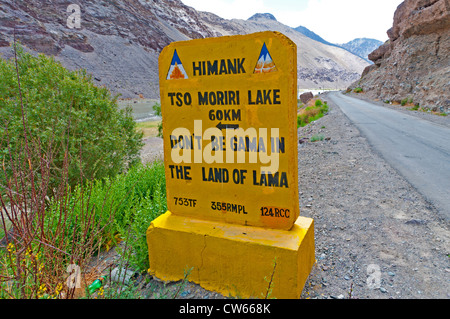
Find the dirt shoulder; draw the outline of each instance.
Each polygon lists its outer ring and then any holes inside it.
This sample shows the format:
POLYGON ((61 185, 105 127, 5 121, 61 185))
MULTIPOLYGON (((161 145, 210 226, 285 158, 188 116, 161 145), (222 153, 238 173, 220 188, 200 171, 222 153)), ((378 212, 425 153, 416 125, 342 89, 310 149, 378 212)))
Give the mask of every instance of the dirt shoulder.
POLYGON ((346 93, 346 95, 366 101, 385 107, 413 116, 432 122, 438 124, 448 127, 450 127, 450 115, 445 116, 441 116, 431 113, 431 111, 426 112, 417 110, 411 110, 412 106, 402 106, 398 104, 385 103, 379 100, 374 100, 370 98, 364 93, 359 93, 349 92, 351 93, 346 93))
MULTIPOLYGON (((450 236, 448 224, 441 220, 436 210, 407 182, 391 167, 371 149, 367 141, 336 105, 329 101, 330 113, 309 126, 299 129, 299 139, 308 140, 314 135, 321 134, 326 138, 319 142, 299 144, 300 215, 315 219, 316 261, 301 298, 350 298, 370 299, 377 298, 448 298, 450 273, 449 258, 449 244, 450 236)), ((326 94, 321 98, 326 100, 326 94)))

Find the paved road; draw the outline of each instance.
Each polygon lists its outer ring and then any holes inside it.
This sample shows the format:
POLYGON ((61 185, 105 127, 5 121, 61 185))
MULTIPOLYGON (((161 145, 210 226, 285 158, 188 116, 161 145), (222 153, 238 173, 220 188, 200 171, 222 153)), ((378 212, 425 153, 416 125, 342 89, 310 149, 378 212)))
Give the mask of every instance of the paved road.
POLYGON ((338 105, 345 114, 358 128, 362 134, 366 137, 373 148, 395 169, 407 180, 429 201, 436 207, 444 218, 450 221, 450 129, 410 115, 354 98, 336 92, 328 94, 328 99, 338 105))

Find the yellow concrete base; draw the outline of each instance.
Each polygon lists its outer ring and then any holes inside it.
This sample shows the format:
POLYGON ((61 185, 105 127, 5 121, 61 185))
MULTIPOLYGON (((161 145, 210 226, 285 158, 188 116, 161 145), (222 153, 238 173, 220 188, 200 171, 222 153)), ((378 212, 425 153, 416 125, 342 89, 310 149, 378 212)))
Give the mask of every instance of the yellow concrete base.
POLYGON ((314 219, 299 217, 290 231, 235 225, 201 220, 180 216, 168 212, 153 221, 147 231, 147 240, 149 251, 150 272, 156 277, 165 281, 177 281, 183 279, 186 271, 192 268, 188 280, 196 283, 208 290, 215 291, 227 296, 235 296, 245 298, 264 298, 269 291, 268 298, 287 299, 299 298, 307 278, 315 261, 314 232, 314 219), (268 292, 269 282, 271 288, 268 292))

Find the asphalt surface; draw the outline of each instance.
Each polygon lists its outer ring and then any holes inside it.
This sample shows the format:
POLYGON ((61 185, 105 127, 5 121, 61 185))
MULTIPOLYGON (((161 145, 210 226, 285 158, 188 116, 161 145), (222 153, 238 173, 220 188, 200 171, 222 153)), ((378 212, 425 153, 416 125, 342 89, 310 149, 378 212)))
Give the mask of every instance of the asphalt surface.
POLYGON ((373 149, 377 152, 433 205, 446 220, 450 220, 450 129, 440 125, 378 105, 350 97, 338 92, 328 93, 328 99, 338 106, 344 113, 358 128, 362 135, 366 137, 373 149))

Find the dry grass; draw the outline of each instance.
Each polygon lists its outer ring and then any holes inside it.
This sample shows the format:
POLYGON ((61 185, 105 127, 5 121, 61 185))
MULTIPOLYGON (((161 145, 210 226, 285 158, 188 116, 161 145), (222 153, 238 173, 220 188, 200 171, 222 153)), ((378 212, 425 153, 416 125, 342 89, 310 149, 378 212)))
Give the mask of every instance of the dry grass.
POLYGON ((138 122, 137 125, 137 131, 143 133, 143 138, 154 137, 156 137, 158 134, 158 124, 162 121, 147 121, 145 122, 138 122))
POLYGON ((298 115, 306 117, 314 117, 320 113, 320 110, 315 108, 311 109, 307 108, 303 109, 301 109, 298 113, 298 115))

